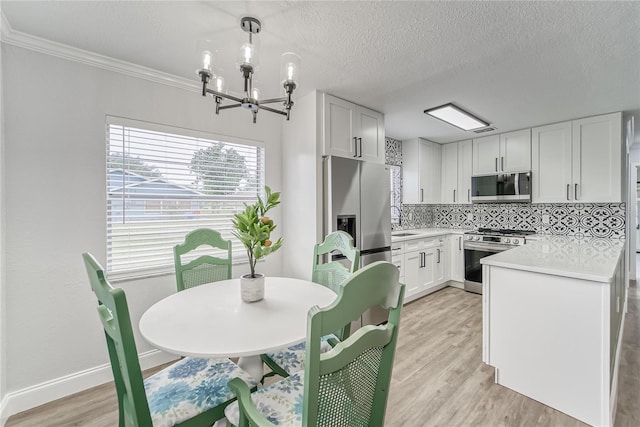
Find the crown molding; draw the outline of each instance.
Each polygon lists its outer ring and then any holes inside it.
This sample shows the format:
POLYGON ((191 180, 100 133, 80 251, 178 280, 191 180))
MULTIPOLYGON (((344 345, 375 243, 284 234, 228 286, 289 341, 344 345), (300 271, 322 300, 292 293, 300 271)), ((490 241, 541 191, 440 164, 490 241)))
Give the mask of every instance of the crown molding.
POLYGON ((15 30, 11 26, 4 13, 0 9, 0 43, 18 47, 64 59, 146 80, 153 82, 191 91, 199 92, 201 88, 199 83, 185 78, 114 58, 70 46, 15 30))

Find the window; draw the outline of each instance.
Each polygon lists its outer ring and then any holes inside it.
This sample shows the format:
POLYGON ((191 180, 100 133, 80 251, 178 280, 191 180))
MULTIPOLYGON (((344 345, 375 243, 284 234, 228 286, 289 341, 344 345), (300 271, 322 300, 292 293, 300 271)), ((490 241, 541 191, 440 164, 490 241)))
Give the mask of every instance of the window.
POLYGON ((402 177, 402 170, 400 166, 389 166, 390 171, 391 211, 391 224, 395 226, 401 226, 401 213, 402 177))
POLYGON ((231 235, 233 214, 244 208, 244 203, 253 203, 264 188, 264 148, 252 142, 229 140, 230 138, 217 139, 212 135, 121 119, 109 118, 107 130, 107 274, 113 279, 138 277, 173 272, 173 246, 183 241, 186 234, 194 229, 205 227, 216 229, 224 238, 233 240, 234 259, 245 258, 244 247, 231 235))

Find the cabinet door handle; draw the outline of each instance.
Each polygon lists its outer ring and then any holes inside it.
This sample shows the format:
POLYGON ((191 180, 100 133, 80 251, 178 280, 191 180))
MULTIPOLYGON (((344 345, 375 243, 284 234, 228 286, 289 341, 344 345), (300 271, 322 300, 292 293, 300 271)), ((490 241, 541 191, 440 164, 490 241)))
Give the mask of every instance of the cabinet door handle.
POLYGON ((468 189, 468 202, 470 202, 470 189, 468 189))
POLYGON ((440 249, 437 249, 437 263, 440 263, 441 261, 440 253, 440 249))
POLYGON ((570 184, 567 184, 566 196, 567 200, 570 200, 570 184))
POLYGON ((459 241, 458 239, 459 243, 459 250, 462 250, 462 246, 461 241, 462 243, 462 238, 463 237, 459 236, 459 241))
POLYGON ((420 190, 421 197, 420 195, 420 202, 423 202, 424 200, 424 192, 422 187, 420 190))
POLYGON ((360 153, 358 157, 361 158, 362 158, 362 138, 360 138, 362 137, 358 138, 359 146, 359 151, 360 153))
POLYGON ((574 193, 574 197, 577 202, 578 199, 578 183, 575 183, 574 193))
POLYGON ((498 169, 498 159, 496 156, 495 161, 495 170, 497 173, 498 169))
POLYGON ((453 201, 455 204, 456 200, 456 191, 454 188, 453 193, 453 201))
POLYGON ((501 157, 501 170, 504 171, 504 157, 501 157))
POLYGON ((357 150, 358 149, 357 144, 357 137, 353 137, 354 145, 354 153, 353 157, 358 157, 357 150))

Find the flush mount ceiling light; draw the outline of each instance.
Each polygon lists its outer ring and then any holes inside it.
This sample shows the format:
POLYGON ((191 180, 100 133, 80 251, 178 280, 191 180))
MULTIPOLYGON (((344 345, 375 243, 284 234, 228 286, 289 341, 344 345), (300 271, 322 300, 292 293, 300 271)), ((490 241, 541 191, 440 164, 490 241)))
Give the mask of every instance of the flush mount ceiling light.
POLYGON ((425 110, 424 113, 446 122, 450 124, 466 131, 482 128, 489 126, 489 123, 482 120, 463 110, 451 103, 425 110))
POLYGON ((290 52, 282 54, 280 76, 286 97, 259 100, 259 90, 253 86, 253 76, 258 64, 258 53, 256 47, 253 43, 253 35, 261 32, 262 24, 256 17, 241 17, 240 25, 243 31, 249 33, 249 42, 242 45, 240 49, 237 64, 244 80, 244 98, 233 96, 225 92, 225 85, 223 76, 214 74, 212 51, 205 49, 202 53, 202 69, 198 70, 202 83, 202 96, 209 94, 214 98, 216 105, 216 115, 220 110, 240 107, 251 110, 254 124, 256 122, 257 113, 259 109, 286 116, 288 121, 290 117, 290 110, 294 103, 291 97, 299 79, 300 57, 294 53, 290 52), (272 108, 264 104, 283 103, 283 110, 272 108), (223 99, 235 102, 229 105, 222 105, 223 99), (213 89, 206 86, 211 82, 213 89))

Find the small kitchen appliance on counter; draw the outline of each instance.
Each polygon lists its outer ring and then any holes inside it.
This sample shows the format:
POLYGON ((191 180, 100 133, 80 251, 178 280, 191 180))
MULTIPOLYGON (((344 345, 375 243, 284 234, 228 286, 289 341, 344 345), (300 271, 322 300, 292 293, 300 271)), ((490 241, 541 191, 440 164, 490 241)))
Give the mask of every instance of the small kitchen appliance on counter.
POLYGON ((476 231, 470 231, 465 233, 464 238, 464 256, 465 274, 464 289, 467 291, 482 294, 482 266, 479 260, 490 255, 522 245, 526 244, 526 236, 536 233, 533 231, 501 229, 484 228, 480 228, 476 231))

